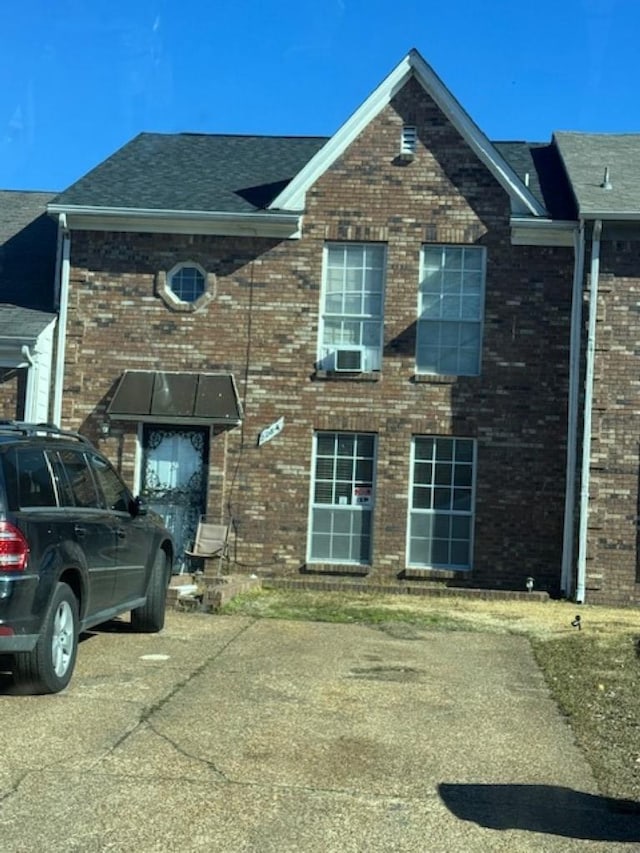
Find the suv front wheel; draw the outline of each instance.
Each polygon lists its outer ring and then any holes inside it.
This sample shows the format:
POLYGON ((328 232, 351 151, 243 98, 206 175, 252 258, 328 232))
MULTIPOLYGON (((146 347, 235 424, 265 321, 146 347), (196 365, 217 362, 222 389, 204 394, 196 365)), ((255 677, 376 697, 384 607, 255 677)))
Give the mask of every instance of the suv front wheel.
POLYGON ((21 685, 28 686, 33 693, 55 693, 64 689, 70 681, 74 668, 77 654, 79 627, 78 604, 76 597, 67 584, 59 582, 56 586, 44 619, 39 639, 32 651, 16 653, 14 664, 14 679, 21 685))
POLYGON ((131 611, 131 624, 134 631, 154 633, 160 631, 164 627, 167 589, 170 572, 170 564, 166 554, 161 548, 156 554, 149 581, 145 604, 131 611))

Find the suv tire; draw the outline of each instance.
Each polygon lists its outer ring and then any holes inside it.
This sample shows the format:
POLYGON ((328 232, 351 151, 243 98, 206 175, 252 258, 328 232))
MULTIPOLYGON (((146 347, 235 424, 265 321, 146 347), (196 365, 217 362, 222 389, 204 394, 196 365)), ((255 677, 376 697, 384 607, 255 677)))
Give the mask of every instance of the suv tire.
POLYGON ((164 627, 165 617, 167 586, 169 574, 169 562, 166 554, 161 548, 156 555, 149 582, 145 604, 131 611, 131 624, 134 631, 140 632, 157 633, 164 627))
POLYGON ((60 582, 54 587, 53 594, 45 615, 40 636, 36 645, 31 651, 16 653, 14 663, 14 679, 20 685, 28 686, 31 692, 39 694, 56 693, 64 689, 69 683, 75 666, 78 644, 79 627, 78 604, 76 597, 67 584, 60 582))

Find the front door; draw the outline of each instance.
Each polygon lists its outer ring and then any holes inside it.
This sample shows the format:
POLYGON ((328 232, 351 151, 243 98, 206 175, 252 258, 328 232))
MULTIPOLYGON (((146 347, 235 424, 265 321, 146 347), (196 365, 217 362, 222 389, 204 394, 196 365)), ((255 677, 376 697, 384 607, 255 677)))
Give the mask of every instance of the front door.
POLYGON ((141 494, 146 500, 150 508, 159 514, 174 537, 176 545, 176 565, 178 572, 185 568, 184 550, 193 546, 199 518, 206 513, 207 472, 209 451, 209 430, 201 427, 174 427, 148 424, 143 427, 143 456, 141 494))

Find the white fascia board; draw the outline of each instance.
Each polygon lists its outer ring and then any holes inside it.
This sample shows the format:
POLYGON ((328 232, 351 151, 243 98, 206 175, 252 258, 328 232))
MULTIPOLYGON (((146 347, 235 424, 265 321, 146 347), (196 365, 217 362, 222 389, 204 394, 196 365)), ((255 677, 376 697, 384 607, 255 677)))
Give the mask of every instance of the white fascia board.
POLYGON ((547 216, 546 211, 471 118, 433 70, 415 50, 411 55, 413 59, 417 78, 468 144, 509 195, 515 206, 536 216, 547 216))
POLYGON ((553 220, 546 218, 522 217, 512 216, 510 221, 511 231, 511 244, 517 246, 529 245, 534 246, 564 246, 571 247, 574 243, 574 235, 579 225, 578 221, 562 220, 553 220))
POLYGON ((303 210, 305 206, 305 195, 307 190, 332 164, 371 121, 390 101, 413 74, 478 157, 509 195, 517 211, 545 217, 546 211, 502 157, 423 58, 416 50, 412 50, 385 79, 336 133, 307 164, 270 205, 271 209, 303 210))
POLYGON ((584 212, 580 211, 581 218, 587 221, 599 220, 604 221, 616 221, 623 222, 627 221, 634 222, 640 221, 640 211, 616 211, 596 212, 592 211, 584 212))
POLYGON ((412 75, 410 53, 385 79, 327 142, 273 201, 269 209, 304 210, 306 191, 332 164, 389 102, 412 75))
POLYGON ((299 213, 232 213, 213 211, 189 211, 58 205, 51 204, 47 208, 49 215, 65 214, 68 229, 81 230, 220 235, 225 236, 263 236, 279 238, 300 238, 301 218, 299 213))

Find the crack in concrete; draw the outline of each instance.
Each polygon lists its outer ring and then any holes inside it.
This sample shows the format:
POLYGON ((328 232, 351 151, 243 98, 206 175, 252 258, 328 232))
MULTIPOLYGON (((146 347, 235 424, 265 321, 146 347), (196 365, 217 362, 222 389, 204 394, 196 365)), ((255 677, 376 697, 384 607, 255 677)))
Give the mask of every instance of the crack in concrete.
POLYGON ((174 748, 176 752, 184 757, 210 769, 218 776, 219 780, 228 783, 234 782, 211 760, 192 754, 180 746, 167 735, 157 730, 151 722, 147 722, 150 729, 160 738, 174 748))
MULTIPOLYGON (((220 776, 220 783, 239 788, 259 790, 337 796, 374 802, 424 803, 440 798, 437 790, 415 794, 393 792, 379 793, 360 789, 277 782, 245 781, 228 777, 217 770, 220 776)), ((127 773, 100 771, 96 772, 92 770, 92 778, 104 778, 134 781, 162 781, 174 783, 202 784, 202 777, 184 774, 170 775, 159 775, 155 773, 148 777, 127 773)), ((51 768, 41 771, 32 770, 25 773, 20 783, 28 776, 37 773, 49 773, 58 772, 51 768)), ((206 760, 195 757, 197 763, 212 764, 206 760)), ((82 776, 89 771, 82 771, 74 775, 82 776)), ((69 771, 69 775, 73 775, 75 771, 69 771)))
MULTIPOLYGON (((259 621, 255 618, 241 628, 223 645, 171 688, 165 695, 152 704, 143 708, 137 721, 128 728, 88 769, 69 772, 81 776, 90 772, 94 776, 99 775, 140 780, 141 776, 118 773, 100 773, 98 766, 104 759, 114 754, 116 750, 126 742, 129 737, 145 725, 157 736, 170 745, 176 752, 194 763, 205 767, 212 771, 219 783, 240 788, 289 792, 299 792, 318 795, 335 795, 372 801, 419 802, 432 799, 432 795, 415 797, 395 793, 377 794, 356 789, 326 787, 272 782, 244 781, 229 777, 212 761, 204 757, 192 754, 167 735, 157 729, 151 718, 188 684, 221 656, 234 642, 259 621)), ((31 775, 55 772, 59 773, 60 765, 65 764, 63 759, 45 767, 35 768, 23 773, 0 798, 0 805, 16 794, 23 783, 31 775)), ((161 777, 154 775, 154 779, 166 778, 173 782, 198 783, 201 779, 182 774, 177 776, 161 777)))
MULTIPOLYGON (((174 684, 171 690, 164 696, 151 705, 144 708, 136 722, 124 732, 96 762, 97 763, 112 754, 134 733, 146 722, 155 734, 164 739, 180 752, 182 752, 169 738, 156 730, 151 721, 152 716, 160 710, 181 690, 223 654, 233 643, 259 620, 254 619, 241 628, 222 646, 212 655, 206 658, 203 662, 180 681, 174 684)), ((191 757, 195 760, 200 760, 183 752, 186 757, 191 757)), ((215 768, 217 773, 224 779, 223 774, 215 768)), ((205 763, 209 763, 201 759, 205 763)))
POLYGON ((20 777, 10 784, 8 789, 4 793, 0 795, 0 804, 3 804, 7 800, 16 794, 23 782, 31 773, 40 771, 29 770, 22 773, 20 777))

